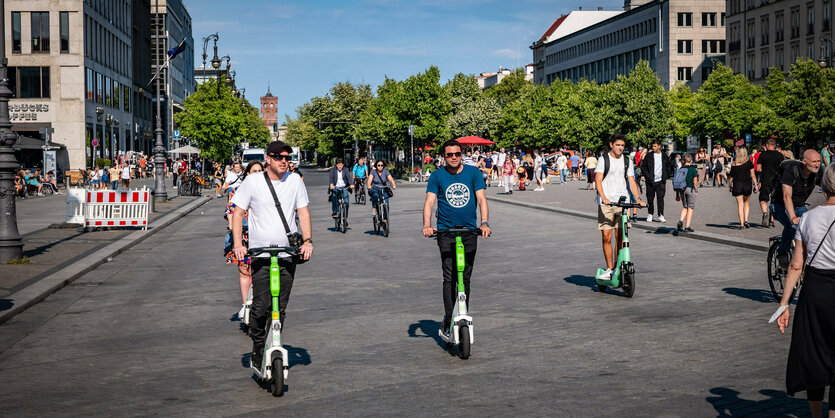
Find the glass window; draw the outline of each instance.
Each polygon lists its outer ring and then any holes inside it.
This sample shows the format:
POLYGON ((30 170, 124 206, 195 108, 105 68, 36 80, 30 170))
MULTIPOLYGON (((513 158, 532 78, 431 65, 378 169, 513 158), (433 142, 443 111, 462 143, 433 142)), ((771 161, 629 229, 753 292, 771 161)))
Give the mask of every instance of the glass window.
POLYGON ((127 86, 122 86, 123 94, 123 99, 124 110, 126 111, 130 111, 130 101, 131 89, 127 86))
POLYGON ((103 104, 104 98, 103 92, 104 84, 102 78, 102 74, 97 72, 96 73, 96 102, 100 104, 103 104))
POLYGON ((724 27, 726 26, 726 14, 727 13, 723 12, 721 14, 721 26, 724 27))
POLYGON ((111 106, 112 90, 111 80, 110 78, 105 76, 104 79, 104 104, 108 106, 111 106))
POLYGON ((16 97, 20 98, 49 98, 50 91, 49 84, 49 67, 16 67, 16 86, 15 90, 19 93, 16 97))
POLYGON ((830 30, 831 18, 831 2, 823 2, 823 24, 822 31, 827 32, 830 30))
POLYGON ((716 25, 716 15, 718 15, 714 12, 709 12, 707 13, 702 13, 702 26, 707 27, 715 27, 716 25))
POLYGON ((60 12, 60 52, 69 52, 69 19, 68 12, 60 12))
POLYGON ((677 14, 677 25, 680 27, 688 27, 692 26, 692 13, 688 12, 681 12, 677 14))
POLYGON ((94 78, 92 69, 87 68, 85 72, 86 84, 86 100, 94 100, 94 78))
POLYGON ((113 107, 119 109, 119 102, 120 98, 119 89, 119 84, 118 82, 114 80, 113 82, 113 86, 112 103, 113 107))
POLYGON ((677 43, 678 49, 678 53, 681 54, 692 54, 692 40, 678 40, 677 43))
POLYGON ((31 14, 32 52, 49 52, 49 12, 32 12, 31 14))
POLYGON ((12 53, 20 53, 22 40, 21 33, 21 19, 20 12, 11 12, 12 24, 12 53))
POLYGON ((692 68, 690 67, 678 67, 678 80, 683 81, 691 81, 692 79, 692 68))
POLYGON ((808 22, 807 35, 811 35, 814 34, 814 8, 815 7, 811 6, 807 8, 808 12, 808 22))

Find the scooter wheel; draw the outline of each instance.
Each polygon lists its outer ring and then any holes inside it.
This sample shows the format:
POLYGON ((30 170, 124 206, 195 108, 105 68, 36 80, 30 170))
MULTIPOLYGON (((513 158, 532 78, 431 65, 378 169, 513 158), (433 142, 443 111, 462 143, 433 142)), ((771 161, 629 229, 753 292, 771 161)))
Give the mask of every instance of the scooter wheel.
POLYGON ((625 297, 630 298, 634 295, 635 288, 634 279, 634 274, 630 273, 626 273, 623 277, 623 283, 622 288, 625 297))
POLYGON ((282 360, 280 358, 273 360, 272 365, 272 372, 271 391, 274 397, 279 397, 284 394, 284 376, 282 360))
POLYGON ((460 337, 459 350, 459 357, 464 360, 468 359, 470 357, 471 349, 471 344, 469 331, 468 326, 460 326, 459 329, 460 337))
POLYGON ((601 292, 605 292, 608 286, 604 285, 597 285, 598 290, 601 292))

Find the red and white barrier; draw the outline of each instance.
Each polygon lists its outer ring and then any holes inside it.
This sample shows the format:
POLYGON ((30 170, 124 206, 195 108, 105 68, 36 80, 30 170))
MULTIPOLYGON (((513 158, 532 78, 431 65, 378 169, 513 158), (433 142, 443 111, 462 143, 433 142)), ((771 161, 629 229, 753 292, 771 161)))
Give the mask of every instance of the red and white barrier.
POLYGON ((86 200, 84 204, 84 228, 129 227, 141 227, 146 230, 149 222, 150 204, 150 189, 113 191, 107 190, 85 190, 86 200))

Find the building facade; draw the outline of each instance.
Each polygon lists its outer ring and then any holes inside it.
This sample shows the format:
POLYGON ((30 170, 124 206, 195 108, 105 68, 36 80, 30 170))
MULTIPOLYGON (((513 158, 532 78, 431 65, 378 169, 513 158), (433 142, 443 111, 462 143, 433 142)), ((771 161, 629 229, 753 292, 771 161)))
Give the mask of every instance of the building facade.
POLYGON ((583 79, 606 83, 630 72, 640 60, 645 60, 656 73, 665 89, 670 89, 679 80, 695 91, 702 84, 717 61, 723 61, 725 56, 725 0, 703 0, 696 2, 680 0, 625 1, 623 11, 576 11, 560 17, 532 46, 534 61, 534 82, 549 84, 556 79, 578 81, 583 79))
POLYGON ((743 74, 752 82, 763 82, 771 69, 775 67, 784 72, 788 72, 792 64, 799 58, 804 57, 832 65, 832 0, 728 0, 727 35, 728 43, 727 62, 736 74, 743 74))
POLYGON ((133 122, 134 144, 132 149, 150 156, 153 152, 154 142, 153 132, 155 128, 152 109, 152 103, 153 97, 149 82, 153 76, 152 65, 151 40, 151 0, 134 0, 132 18, 133 22, 132 33, 132 44, 133 89, 132 93, 133 101, 133 122))
POLYGON ((268 90, 265 96, 260 97, 261 106, 260 110, 261 118, 268 130, 270 131, 272 140, 276 140, 278 136, 278 131, 277 106, 278 98, 271 93, 269 86, 268 85, 268 90))

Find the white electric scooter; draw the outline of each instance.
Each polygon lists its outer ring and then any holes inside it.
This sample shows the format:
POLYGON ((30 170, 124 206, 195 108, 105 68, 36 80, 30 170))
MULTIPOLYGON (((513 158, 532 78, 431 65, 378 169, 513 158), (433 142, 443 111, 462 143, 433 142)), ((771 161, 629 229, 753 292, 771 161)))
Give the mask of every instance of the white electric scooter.
POLYGON ((454 234, 456 241, 455 245, 456 253, 456 261, 458 278, 456 303, 453 309, 449 334, 445 333, 443 329, 439 330, 439 335, 441 339, 445 341, 448 349, 455 345, 459 345, 459 357, 462 359, 469 359, 471 351, 471 345, 474 341, 473 322, 472 317, 468 315, 467 304, 467 300, 463 278, 463 274, 465 266, 465 253, 461 236, 465 233, 481 234, 480 229, 455 228, 436 230, 436 235, 447 234, 454 234))

